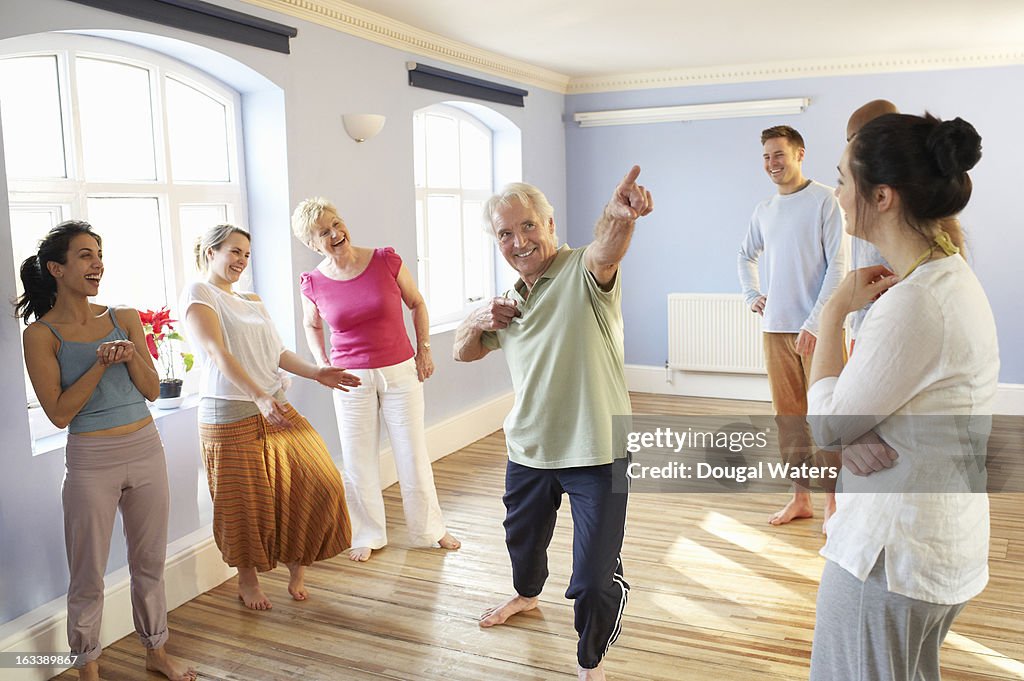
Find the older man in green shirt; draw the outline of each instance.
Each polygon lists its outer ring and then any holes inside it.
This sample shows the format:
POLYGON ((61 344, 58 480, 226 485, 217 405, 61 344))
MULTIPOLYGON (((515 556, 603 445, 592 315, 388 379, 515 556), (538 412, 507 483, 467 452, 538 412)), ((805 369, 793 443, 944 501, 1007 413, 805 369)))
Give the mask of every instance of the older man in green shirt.
POLYGON ((613 416, 632 412, 625 382, 619 265, 630 243, 636 219, 653 210, 652 194, 636 183, 641 168, 634 166, 615 190, 595 228, 595 240, 583 249, 559 248, 552 207, 537 187, 513 183, 489 200, 484 210, 503 256, 521 276, 512 290, 470 315, 456 332, 454 355, 458 361, 474 361, 501 347, 506 355, 517 400, 504 425, 509 456, 506 478, 506 541, 512 564, 515 595, 481 616, 483 628, 501 624, 514 614, 535 608, 548 573, 546 556, 563 492, 569 494, 574 526, 572 575, 566 597, 574 600, 579 678, 588 681, 603 681, 602 658, 618 635, 628 591, 620 558, 626 510, 625 441, 618 440, 612 426, 613 416))

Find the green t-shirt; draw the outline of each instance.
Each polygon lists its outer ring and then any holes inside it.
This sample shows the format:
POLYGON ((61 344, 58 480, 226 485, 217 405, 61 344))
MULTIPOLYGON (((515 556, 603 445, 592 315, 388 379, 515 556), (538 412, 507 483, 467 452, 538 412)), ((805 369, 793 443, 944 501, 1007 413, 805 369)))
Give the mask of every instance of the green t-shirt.
POLYGON ((532 468, 553 469, 607 464, 626 455, 624 433, 613 434, 613 416, 632 413, 624 373, 623 324, 621 310, 621 276, 617 273, 611 291, 603 292, 584 264, 584 248, 572 249, 565 244, 529 294, 522 279, 505 296, 516 300, 522 313, 506 329, 484 332, 481 342, 489 349, 504 349, 515 392, 515 404, 503 424, 511 461, 532 468))

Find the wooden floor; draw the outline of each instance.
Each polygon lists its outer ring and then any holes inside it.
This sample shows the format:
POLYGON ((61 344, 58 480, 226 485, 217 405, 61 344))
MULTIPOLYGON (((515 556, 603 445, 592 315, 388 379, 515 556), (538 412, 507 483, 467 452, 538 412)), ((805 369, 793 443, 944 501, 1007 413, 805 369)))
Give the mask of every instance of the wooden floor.
MULTIPOLYGON (((459 552, 407 548, 397 486, 386 490, 391 545, 361 565, 341 557, 315 565, 308 571, 309 601, 295 604, 286 593, 287 571, 282 567, 262 578, 275 608, 262 614, 245 610, 237 600, 234 579, 172 612, 170 651, 195 661, 203 679, 258 681, 321 680, 480 681, 484 679, 543 680, 574 679, 575 645, 571 603, 563 597, 570 570, 571 519, 565 502, 550 551, 552 572, 538 610, 520 616, 504 627, 481 631, 475 623, 480 612, 510 593, 510 567, 503 541, 501 496, 506 455, 500 431, 436 463, 433 469, 450 530, 465 543, 459 552)), ((820 520, 803 521, 773 529, 765 521, 786 496, 742 494, 635 494, 631 498, 623 554, 626 578, 632 586, 621 637, 606 659, 607 674, 614 681, 746 681, 807 679, 816 594, 822 566, 820 520)), ((945 681, 1024 679, 1024 512, 1024 495, 992 495, 991 583, 957 620, 943 651, 945 681)), ((636 413, 767 414, 767 404, 634 394, 636 413)), ((102 660, 104 679, 111 681, 163 678, 143 671, 141 647, 133 634, 105 650, 102 660)), ((58 678, 77 678, 71 671, 58 678)))

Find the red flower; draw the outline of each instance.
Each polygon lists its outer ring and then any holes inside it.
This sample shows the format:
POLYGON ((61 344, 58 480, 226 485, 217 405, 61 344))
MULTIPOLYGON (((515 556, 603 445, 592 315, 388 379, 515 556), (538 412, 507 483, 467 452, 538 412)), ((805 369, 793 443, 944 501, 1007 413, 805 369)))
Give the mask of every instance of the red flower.
POLYGON ((146 338, 146 342, 151 355, 154 359, 158 359, 159 357, 158 349, 154 337, 152 333, 147 333, 146 338))
POLYGON ((165 306, 156 311, 146 310, 139 311, 141 321, 146 334, 146 340, 149 351, 154 359, 159 359, 159 344, 167 335, 165 331, 174 331, 173 325, 179 320, 171 319, 169 308, 165 306))

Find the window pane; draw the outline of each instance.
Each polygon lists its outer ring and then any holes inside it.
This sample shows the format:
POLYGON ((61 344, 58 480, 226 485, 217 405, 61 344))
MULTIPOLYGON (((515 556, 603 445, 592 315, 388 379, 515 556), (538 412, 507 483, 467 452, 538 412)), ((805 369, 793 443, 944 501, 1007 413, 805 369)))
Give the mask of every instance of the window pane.
POLYGON ((490 137, 477 127, 467 122, 461 121, 461 136, 462 188, 479 189, 490 191, 492 184, 491 143, 490 137))
POLYGON ((465 256, 464 288, 466 299, 464 303, 476 302, 486 297, 490 289, 490 269, 486 259, 492 257, 492 241, 482 229, 482 203, 478 201, 463 201, 463 240, 465 256))
POLYGON ((10 178, 64 178, 67 174, 65 161, 64 140, 57 70, 57 60, 55 56, 0 59, 0 107, 4 135, 4 151, 7 173, 10 178))
POLYGON ((458 123, 453 119, 448 117, 429 114, 426 117, 426 131, 427 181, 429 187, 442 188, 453 188, 459 186, 459 154, 458 123))
POLYGON ((460 246, 460 215, 458 197, 450 195, 432 195, 427 198, 427 230, 428 234, 430 310, 432 315, 441 316, 462 310, 462 256, 460 246))
POLYGON ((427 278, 428 270, 428 258, 429 254, 427 250, 426 237, 424 226, 424 201, 418 198, 415 203, 417 242, 417 282, 423 293, 425 298, 429 301, 430 297, 429 292, 429 282, 427 278))
POLYGON ((156 180, 153 123, 149 70, 124 64, 88 58, 77 58, 76 62, 78 99, 86 179, 92 180, 156 180))
POLYGON ((24 291, 19 274, 21 263, 28 257, 37 253, 38 243, 50 229, 62 220, 62 207, 55 205, 11 205, 10 213, 12 242, 16 276, 16 295, 20 297, 24 291))
POLYGON ((195 263, 194 248, 197 241, 207 230, 219 224, 228 223, 227 206, 223 204, 201 204, 199 205, 184 205, 180 208, 179 215, 181 242, 186 278, 190 280, 200 277, 200 275, 195 263))
POLYGON ((167 303, 164 274, 164 261, 159 219, 159 208, 156 198, 91 198, 87 200, 89 221, 103 240, 104 273, 98 297, 103 304, 123 304, 142 309, 157 309, 167 303))
MULTIPOLYGON (((39 240, 54 226, 62 220, 63 207, 58 205, 12 205, 10 212, 12 235, 12 242, 16 272, 20 272, 20 265, 26 258, 37 253, 39 240)), ((30 407, 39 406, 26 369, 24 374, 27 398, 30 407)), ((20 297, 24 291, 20 277, 16 275, 16 296, 20 297)), ((32 420, 29 424, 33 427, 32 434, 33 438, 46 436, 41 431, 37 434, 35 430, 36 421, 32 420)), ((52 432, 56 432, 55 427, 52 432)))
POLYGON ((168 77, 165 81, 171 164, 171 170, 174 181, 219 181, 226 182, 230 180, 227 114, 225 106, 198 90, 168 77))

